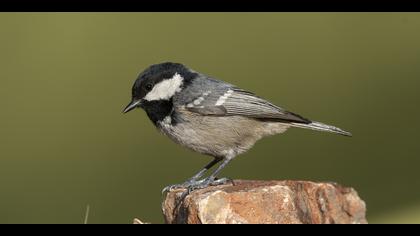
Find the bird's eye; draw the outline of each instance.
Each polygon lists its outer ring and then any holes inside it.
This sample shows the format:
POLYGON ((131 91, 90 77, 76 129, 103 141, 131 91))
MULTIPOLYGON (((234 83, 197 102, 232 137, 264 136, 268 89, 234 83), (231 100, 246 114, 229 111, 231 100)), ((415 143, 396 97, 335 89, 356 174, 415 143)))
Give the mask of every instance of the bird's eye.
POLYGON ((148 91, 152 90, 153 86, 152 84, 146 84, 145 89, 148 91))

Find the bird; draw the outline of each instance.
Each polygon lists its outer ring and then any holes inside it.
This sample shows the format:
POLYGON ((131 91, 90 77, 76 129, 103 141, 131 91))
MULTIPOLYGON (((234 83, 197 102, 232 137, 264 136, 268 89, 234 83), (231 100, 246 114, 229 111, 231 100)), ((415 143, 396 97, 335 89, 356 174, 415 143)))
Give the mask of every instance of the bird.
POLYGON ((234 85, 190 69, 184 64, 172 62, 165 62, 151 65, 139 74, 132 87, 131 100, 122 113, 127 113, 137 108, 142 108, 156 128, 162 133, 178 144, 201 154, 213 157, 213 160, 192 177, 180 184, 170 185, 164 188, 163 192, 181 188, 188 189, 190 192, 194 190, 227 183, 231 179, 218 177, 223 168, 227 166, 234 158, 252 148, 257 141, 265 137, 283 133, 290 128, 301 128, 328 132, 346 136, 352 136, 352 134, 334 126, 311 120, 278 106, 247 90, 242 89, 234 85), (220 165, 207 177, 203 177, 216 164, 220 165))

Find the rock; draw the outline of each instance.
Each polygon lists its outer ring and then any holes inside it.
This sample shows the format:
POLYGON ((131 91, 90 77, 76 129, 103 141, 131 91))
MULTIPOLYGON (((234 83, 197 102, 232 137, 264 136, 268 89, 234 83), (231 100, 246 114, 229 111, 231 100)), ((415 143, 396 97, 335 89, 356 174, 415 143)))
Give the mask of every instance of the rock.
POLYGON ((166 194, 162 206, 165 222, 171 224, 179 223, 184 224, 273 224, 334 224, 367 223, 365 216, 366 209, 365 204, 359 197, 356 191, 351 188, 342 187, 334 183, 317 183, 306 181, 255 181, 235 180, 233 185, 212 186, 205 189, 194 191, 183 199, 180 199, 186 190, 182 189, 172 191, 166 194))

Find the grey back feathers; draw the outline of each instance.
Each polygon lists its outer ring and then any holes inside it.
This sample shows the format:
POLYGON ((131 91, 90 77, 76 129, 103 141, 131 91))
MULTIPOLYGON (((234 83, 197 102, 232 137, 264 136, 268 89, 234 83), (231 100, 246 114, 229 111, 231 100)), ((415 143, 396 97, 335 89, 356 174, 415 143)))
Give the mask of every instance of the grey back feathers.
POLYGON ((175 97, 174 102, 184 106, 190 111, 199 113, 203 115, 226 116, 241 116, 258 119, 268 119, 289 122, 310 123, 310 121, 298 115, 294 114, 263 99, 248 91, 241 89, 229 84, 201 75, 201 76, 194 80, 190 86, 183 91, 183 93, 175 97))

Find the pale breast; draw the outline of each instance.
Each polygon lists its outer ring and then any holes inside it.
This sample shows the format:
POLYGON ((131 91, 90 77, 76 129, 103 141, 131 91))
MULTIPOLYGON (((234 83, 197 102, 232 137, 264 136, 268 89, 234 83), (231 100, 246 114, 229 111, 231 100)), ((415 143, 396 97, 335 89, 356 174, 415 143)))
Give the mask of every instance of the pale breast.
POLYGON ((169 137, 175 142, 200 153, 217 157, 223 158, 229 155, 235 156, 248 150, 260 139, 265 136, 284 132, 288 128, 287 124, 275 122, 263 122, 250 118, 238 116, 227 116, 223 117, 209 116, 205 116, 184 110, 178 110, 179 115, 181 116, 183 121, 173 125, 170 117, 165 118, 159 124, 163 133, 169 137))

